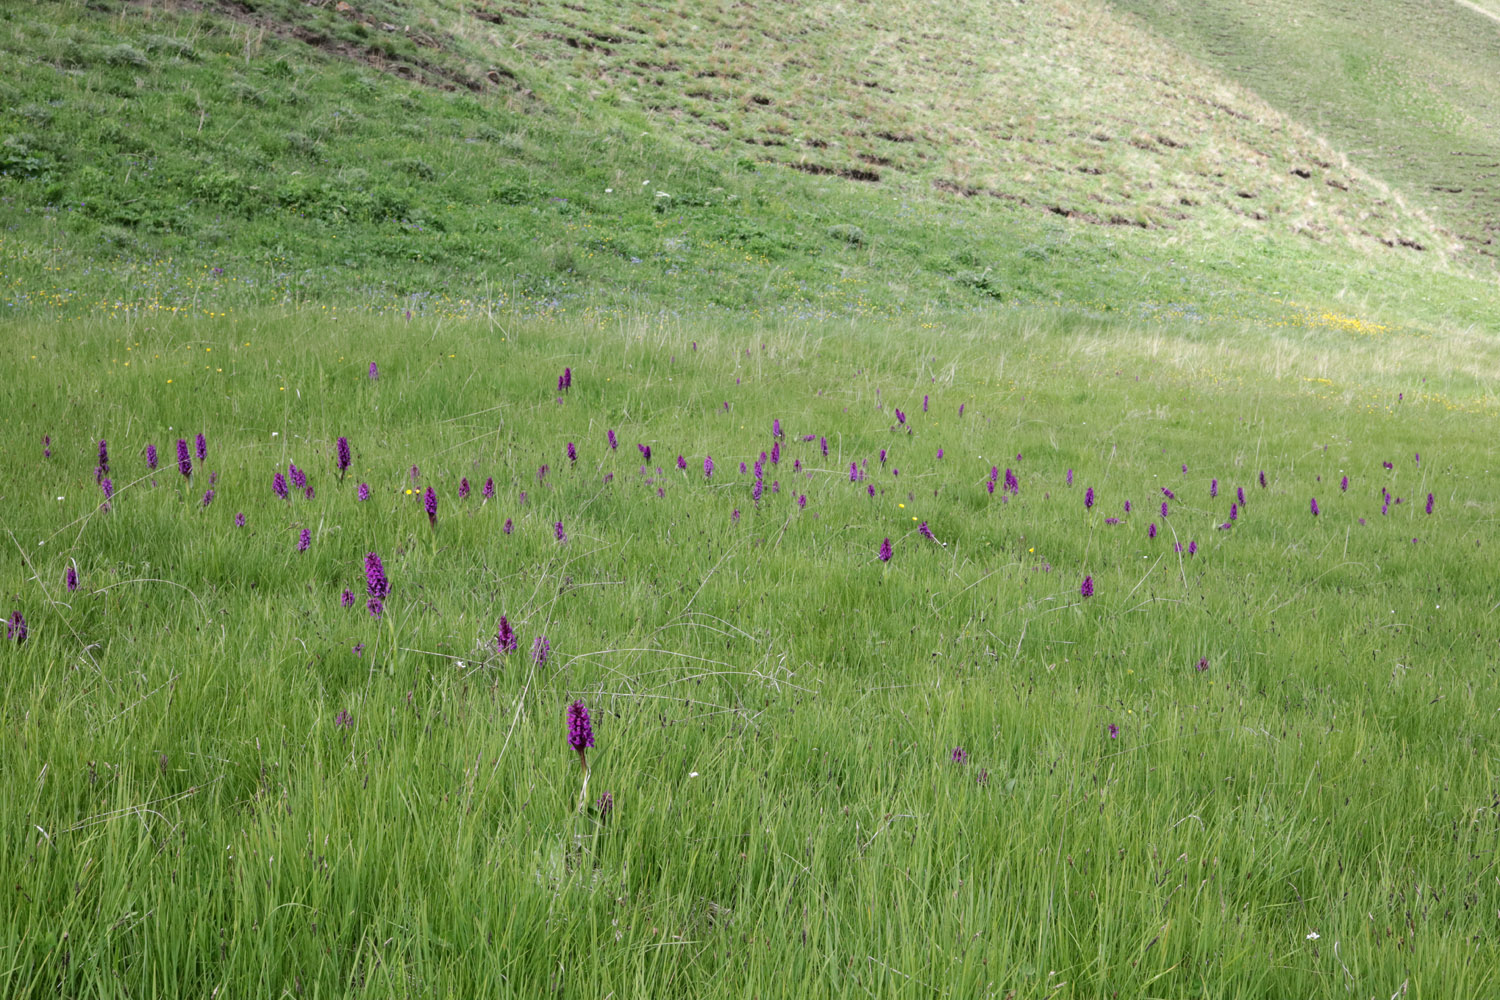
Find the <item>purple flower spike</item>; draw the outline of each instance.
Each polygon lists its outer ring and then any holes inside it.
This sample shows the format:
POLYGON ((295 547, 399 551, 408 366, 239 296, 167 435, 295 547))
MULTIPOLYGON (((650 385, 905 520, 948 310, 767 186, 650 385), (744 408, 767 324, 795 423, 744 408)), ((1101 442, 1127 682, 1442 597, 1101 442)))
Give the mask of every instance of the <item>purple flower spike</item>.
POLYGON ((887 460, 887 450, 883 448, 879 450, 879 460, 881 465, 884 466, 887 460))
POLYGON ((1216 498, 1218 491, 1218 482, 1216 478, 1211 480, 1210 491, 1210 498, 1216 498))
POLYGON ((204 494, 201 501, 201 506, 207 508, 213 501, 216 495, 216 491, 212 489, 208 489, 204 494))
POLYGON ((941 447, 937 449, 936 456, 938 460, 942 459, 944 455, 943 449, 941 447))
POLYGON ((895 412, 899 425, 904 425, 906 421, 906 416, 898 407, 895 412))
POLYGON ((158 464, 158 454, 155 445, 148 444, 146 451, 148 469, 155 470, 158 464))
POLYGON ((779 464, 780 456, 780 442, 776 440, 773 444, 769 457, 773 465, 779 464))
POLYGON ((1200 660, 1197 662, 1196 667, 1197 672, 1206 672, 1209 668, 1209 662, 1207 657, 1200 657, 1200 660))
POLYGON ((614 429, 607 430, 607 438, 609 446, 614 451, 617 447, 617 439, 614 429))
POLYGON ((924 413, 928 412, 929 406, 929 397, 926 395, 924 395, 922 405, 922 410, 924 413))
POLYGON ((780 420, 777 418, 773 420, 773 439, 779 440, 783 437, 783 433, 780 420))
POLYGON ((706 455, 703 466, 706 479, 711 477, 715 468, 711 455, 706 455))
POLYGON ((336 441, 336 465, 341 482, 352 462, 351 452, 347 437, 341 436, 336 441))
POLYGON ((819 439, 822 456, 826 458, 829 452, 828 444, 826 436, 821 436, 819 439))
POLYGON ((413 465, 409 471, 409 476, 412 483, 415 484, 420 477, 420 471, 418 465, 413 465))
POLYGON ((741 513, 739 509, 735 508, 731 514, 731 521, 737 524, 740 519, 741 513))
POLYGON ((1262 469, 1259 473, 1259 484, 1262 488, 1266 488, 1266 479, 1265 474, 1262 469))
POLYGON ((1120 731, 1118 725, 1110 722, 1107 727, 1108 737, 1111 739, 1117 739, 1120 731))
POLYGON ((368 612, 372 617, 379 618, 383 616, 384 606, 383 599, 372 597, 367 599, 367 608, 368 612))
POLYGON ((859 469, 856 463, 852 462, 851 461, 849 478, 851 482, 858 482, 860 477, 859 469))
POLYGON ((876 495, 876 489, 873 483, 867 486, 867 495, 872 498, 876 495))
POLYGON ((550 470, 547 464, 540 465, 537 474, 538 482, 544 482, 546 476, 550 470))
POLYGON ((992 494, 995 492, 996 482, 994 479, 986 480, 986 486, 988 493, 992 494))
POLYGON ((1168 501, 1163 500, 1160 507, 1160 516, 1164 519, 1168 518, 1169 512, 1168 501))
POLYGON ((1175 495, 1169 488, 1163 487, 1161 491, 1165 498, 1169 500, 1175 500, 1175 495))
POLYGON ((13 612, 7 622, 7 639, 12 639, 19 645, 26 641, 28 634, 27 622, 21 612, 18 610, 13 612))
POLYGON ((1428 515, 1432 514, 1434 509, 1435 501, 1434 495, 1428 492, 1426 500, 1425 510, 1428 515))
POLYGON ((369 379, 373 381, 378 380, 379 375, 377 365, 373 360, 369 365, 368 374, 369 379))
POLYGON ((497 629, 496 642, 497 652, 502 655, 514 652, 518 647, 518 636, 506 617, 502 615, 497 629))
POLYGON ((1127 500, 1123 502, 1123 512, 1129 514, 1132 508, 1131 501, 1127 500))
POLYGON ((69 565, 65 573, 65 584, 66 590, 70 593, 76 592, 78 588, 78 577, 76 567, 69 565))
POLYGON ((1239 508, 1237 503, 1231 503, 1229 518, 1230 522, 1236 521, 1238 517, 1239 508))
POLYGON ((1094 584, 1091 575, 1086 575, 1080 587, 1080 595, 1084 598, 1091 598, 1094 594, 1094 584))
POLYGON ((950 754, 950 760, 953 764, 962 765, 966 763, 969 755, 962 746, 955 746, 950 754))
POLYGON ((246 515, 242 512, 237 512, 234 521, 236 527, 245 527, 246 523, 246 515))
POLYGON ((887 562, 891 560, 893 553, 890 539, 888 537, 883 540, 878 552, 878 559, 883 562, 887 562))
POLYGON ((101 482, 100 486, 103 493, 106 504, 111 500, 114 492, 112 481, 109 477, 104 477, 101 482))
POLYGON ((557 521, 554 526, 556 540, 560 543, 566 543, 568 539, 562 521, 557 521))
POLYGON ((927 522, 924 521, 920 523, 918 531, 921 536, 929 540, 936 541, 935 536, 927 522))
POLYGON ((686 460, 683 455, 677 455, 677 468, 680 470, 685 470, 687 466, 686 460))
POLYGON ((360 502, 368 501, 370 494, 370 489, 368 484, 361 482, 357 491, 357 500, 360 502))
POLYGON ((799 495, 797 500, 797 504, 799 509, 805 509, 807 501, 806 495, 799 495))
POLYGON ((587 771, 586 750, 594 745, 594 735, 588 711, 582 700, 576 700, 570 704, 567 710, 568 732, 568 742, 578 755, 583 769, 587 771))
POLYGON ((1148 538, 1153 539, 1157 538, 1158 530, 1156 524, 1153 522, 1148 525, 1148 538))
POLYGON ((483 499, 488 500, 493 499, 495 492, 494 482, 492 477, 487 477, 483 489, 483 499))
POLYGON ((572 463, 576 463, 577 459, 577 453, 575 444, 571 441, 566 444, 566 453, 568 460, 572 463))
POLYGON ((1246 502, 1243 487, 1237 487, 1237 494, 1236 498, 1239 505, 1244 506, 1246 502))
POLYGON ((462 500, 467 498, 471 491, 470 484, 466 477, 461 478, 457 493, 459 499, 462 500))
POLYGON ((1066 473, 1066 483, 1068 487, 1072 487, 1074 478, 1074 474, 1073 469, 1069 468, 1066 473))
POLYGON ((763 480, 758 478, 754 482, 752 489, 752 496, 753 502, 758 508, 763 495, 763 480))
POLYGON ((50 459, 51 455, 50 441, 50 435, 44 435, 42 440, 44 448, 43 447, 44 458, 50 459))
POLYGON ((1088 487, 1085 492, 1084 501, 1086 509, 1090 509, 1094 505, 1095 499, 1095 493, 1093 487, 1088 487))
POLYGON ((300 532, 297 545, 297 552, 305 551, 310 547, 311 535, 309 529, 302 529, 300 532))
POLYGON ((1340 485, 1341 492, 1347 492, 1349 481, 1348 476, 1346 475, 1342 477, 1340 485))
POLYGON ((509 535, 513 532, 513 523, 511 518, 507 518, 503 526, 502 530, 504 534, 509 535))
POLYGON ((205 434, 200 432, 196 436, 195 447, 197 459, 201 462, 206 461, 207 451, 207 442, 205 434))
POLYGON ((367 586, 367 596, 373 599, 383 599, 389 595, 389 583, 379 556, 373 552, 368 552, 365 558, 365 567, 367 586))
POLYGON ((98 467, 104 473, 109 473, 107 440, 101 439, 98 445, 98 467))
POLYGON ((538 635, 534 641, 531 653, 534 664, 539 667, 544 665, 550 654, 550 643, 545 635, 538 635))
POLYGON ((342 607, 349 608, 353 606, 356 599, 352 589, 345 588, 341 595, 340 602, 342 607))
POLYGON ((306 474, 292 463, 289 463, 288 477, 292 486, 300 490, 305 489, 307 484, 306 474))
POLYGON ((272 488, 275 495, 284 500, 289 498, 289 492, 287 482, 285 476, 278 470, 273 476, 272 488))
POLYGON ((964 412, 965 404, 961 403, 958 409, 958 416, 961 418, 964 412))
POLYGON ((429 486, 425 492, 423 500, 424 508, 429 519, 430 524, 434 529, 436 526, 438 501, 437 496, 433 488, 429 486))
POLYGON ((188 443, 185 439, 178 439, 177 444, 177 455, 179 472, 186 478, 190 478, 192 473, 192 465, 188 443))
POLYGON ((1007 468, 1005 476, 1005 491, 1019 495, 1019 488, 1017 478, 1011 469, 1007 468))
POLYGON ((1319 513, 1319 507, 1315 497, 1310 499, 1310 507, 1311 513, 1315 518, 1319 513))

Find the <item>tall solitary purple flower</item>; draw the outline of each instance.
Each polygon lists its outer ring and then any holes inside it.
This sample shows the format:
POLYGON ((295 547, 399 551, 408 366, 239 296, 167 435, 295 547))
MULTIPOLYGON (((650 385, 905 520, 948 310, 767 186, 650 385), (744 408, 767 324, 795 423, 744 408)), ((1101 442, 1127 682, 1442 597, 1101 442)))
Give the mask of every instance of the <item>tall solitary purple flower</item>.
POLYGON ((371 361, 369 365, 368 374, 369 379, 373 381, 379 379, 378 370, 376 362, 371 361))
POLYGON ((1319 507, 1315 497, 1310 499, 1310 506, 1311 514, 1316 517, 1319 513, 1319 507))
POLYGON ((467 498, 471 491, 470 484, 466 477, 461 478, 457 493, 459 499, 462 500, 467 498))
POLYGON ((773 465, 778 464, 780 459, 780 441, 774 441, 769 457, 773 465))
POLYGON ((340 599, 341 606, 345 608, 349 608, 353 606, 356 599, 354 594, 351 589, 345 588, 342 593, 340 599))
POLYGON ((783 435, 780 419, 777 418, 773 420, 773 439, 779 440, 783 435))
POLYGON ((1086 575, 1080 587, 1080 593, 1081 597, 1086 598, 1092 597, 1094 593, 1094 584, 1091 575, 1086 575))
POLYGON ((370 490, 368 484, 362 482, 359 485, 357 492, 357 500, 360 502, 368 501, 370 494, 370 490))
POLYGON ((562 521, 557 521, 554 526, 556 540, 560 543, 567 543, 567 537, 562 521))
POLYGON ((961 403, 958 408, 958 416, 961 418, 963 415, 965 407, 965 403, 961 403))
POLYGON ((851 461, 849 478, 851 482, 858 482, 860 478, 860 473, 857 464, 851 461))
POLYGON ((807 501, 805 494, 803 494, 798 496, 797 503, 799 509, 805 509, 807 501))
POLYGON ((7 621, 7 639, 12 639, 19 645, 26 641, 28 634, 27 623, 21 612, 18 610, 13 612, 7 621))
POLYGON ((1066 473, 1066 484, 1068 487, 1072 487, 1074 478, 1074 474, 1073 469, 1069 468, 1066 473))
POLYGON ((146 454, 148 469, 155 470, 158 464, 158 456, 156 447, 152 444, 148 444, 146 450, 146 454))
POLYGON ((820 436, 819 440, 822 456, 826 458, 829 452, 828 444, 826 436, 820 436))
POLYGON ((289 490, 285 476, 278 470, 273 476, 272 488, 275 495, 284 500, 289 499, 289 490))
POLYGON ((1168 517, 1169 512, 1168 501, 1162 500, 1160 508, 1160 516, 1164 519, 1168 517))
POLYGON ((711 478, 715 467, 711 455, 706 455, 703 466, 704 468, 704 473, 706 478, 711 478))
POLYGON ((208 489, 204 494, 201 501, 201 505, 206 509, 212 503, 216 496, 216 491, 212 489, 208 489))
POLYGON ((578 755, 583 769, 587 771, 586 750, 594 745, 594 736, 588 711, 582 700, 576 700, 569 705, 567 712, 568 730, 568 742, 578 755))
POLYGON ((1237 487, 1237 493, 1236 500, 1240 506, 1244 506, 1246 502, 1243 487, 1237 487))
POLYGON ((612 450, 617 449, 617 438, 614 430, 610 428, 607 432, 607 438, 609 446, 612 450))
POLYGON ((1093 487, 1088 487, 1085 492, 1084 501, 1086 509, 1090 509, 1094 505, 1095 499, 1095 493, 1093 487))
POLYGON ((566 454, 569 461, 576 464, 577 458, 577 453, 575 444, 571 441, 566 443, 566 454))
POLYGON ((78 588, 78 577, 76 568, 70 564, 65 571, 65 584, 66 590, 70 593, 75 592, 78 588))
POLYGON ((297 547, 297 552, 305 551, 309 548, 311 539, 310 530, 305 528, 300 531, 297 547))
POLYGON ((1229 515, 1229 520, 1232 522, 1236 521, 1238 517, 1239 508, 1237 503, 1231 503, 1229 515))
POLYGON ((177 444, 177 454, 179 471, 183 477, 190 478, 192 473, 192 465, 188 443, 185 439, 178 439, 177 444))
POLYGON ((1262 469, 1259 473, 1259 484, 1262 488, 1266 488, 1266 479, 1265 474, 1262 469))
POLYGON ((1195 556, 1197 549, 1196 541, 1194 540, 1189 542, 1188 549, 1188 554, 1191 556, 1195 556))
POLYGON ((1349 481, 1348 476, 1344 475, 1341 480, 1340 487, 1342 492, 1347 492, 1349 481))
POLYGON ((1426 499, 1425 511, 1430 516, 1433 512, 1435 503, 1435 499, 1433 494, 1429 492, 1426 499))
POLYGON ((924 413, 928 412, 929 406, 929 397, 926 395, 924 395, 922 405, 922 410, 924 413))
POLYGON ((44 458, 50 459, 51 453, 50 443, 51 443, 50 435, 44 435, 43 438, 44 454, 44 458))
POLYGON ((1175 494, 1168 488, 1162 486, 1161 491, 1164 497, 1169 500, 1175 500, 1175 494))
POLYGON ((1148 538, 1155 539, 1158 533, 1157 525, 1153 522, 1148 525, 1148 538))
POLYGON ((883 562, 887 562, 891 560, 893 552, 890 539, 888 537, 883 540, 878 552, 878 559, 883 562))
POLYGON ((496 640, 497 653, 502 654, 508 654, 515 651, 518 646, 518 636, 506 617, 502 614, 497 631, 496 640))
POLYGON ((507 518, 502 528, 503 534, 510 535, 513 531, 513 522, 511 518, 507 518))
POLYGON ((638 447, 644 461, 649 462, 652 454, 650 446, 645 444, 639 444, 638 447))
POLYGON ((531 652, 533 663, 539 667, 544 665, 550 654, 550 643, 545 635, 539 635, 534 640, 531 652))
POLYGON ((384 571, 382 562, 377 554, 373 552, 368 552, 365 557, 365 568, 367 587, 367 596, 373 599, 385 599, 389 593, 389 582, 384 571))
POLYGON ((1123 512, 1129 514, 1132 508, 1131 501, 1127 500, 1123 502, 1123 512))
POLYGON ((929 540, 936 541, 935 536, 927 522, 924 521, 920 523, 918 531, 921 536, 929 540))
POLYGON ((494 482, 492 477, 487 477, 483 489, 483 499, 488 500, 492 499, 495 495, 495 489, 494 482))
POLYGON ((1218 491, 1218 482, 1216 478, 1211 480, 1210 491, 1210 498, 1216 498, 1218 491))
POLYGON ((1108 737, 1111 739, 1117 739, 1120 731, 1118 725, 1114 723, 1110 723, 1107 727, 1108 737))
POLYGON ((687 466, 686 460, 683 455, 677 455, 677 468, 680 470, 685 470, 687 466))
POLYGON ((98 446, 98 467, 104 474, 109 472, 107 440, 100 439, 98 446))
POLYGON ((242 512, 237 512, 234 521, 236 527, 245 527, 246 523, 246 515, 242 512))
POLYGON ((423 500, 424 507, 431 525, 435 530, 437 517, 437 496, 433 488, 430 485, 425 492, 423 500))
POLYGON ((200 432, 196 436, 196 456, 200 462, 206 461, 207 451, 207 442, 205 434, 200 432))
POLYGON ((352 459, 351 452, 347 437, 341 435, 336 441, 336 463, 341 483, 351 463, 352 459))

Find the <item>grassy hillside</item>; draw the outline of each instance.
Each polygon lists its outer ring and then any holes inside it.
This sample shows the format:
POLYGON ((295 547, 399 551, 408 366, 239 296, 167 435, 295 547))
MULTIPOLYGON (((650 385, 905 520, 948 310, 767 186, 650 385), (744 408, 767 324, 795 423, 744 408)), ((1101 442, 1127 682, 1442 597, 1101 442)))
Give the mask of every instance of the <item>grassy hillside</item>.
POLYGON ((1473 253, 1494 261, 1500 254, 1500 77, 1495 63, 1500 49, 1500 23, 1483 12, 1500 13, 1500 5, 1491 0, 1471 4, 1417 0, 1309 3, 1292 0, 1218 0, 1208 3, 1150 0, 1110 0, 1210 66, 1249 87, 1278 110, 1307 125, 1346 153, 1351 163, 1402 191, 1408 200, 1430 207, 1433 217, 1473 253))
POLYGON ((1494 296, 1482 257, 1431 223, 1419 207, 1353 167, 1313 133, 1099 5, 948 5, 949 19, 929 26, 916 5, 872 11, 835 5, 445 5, 434 2, 333 7, 279 1, 181 6, 95 1, 0 10, 0 60, 4 131, 0 252, 9 311, 226 310, 284 301, 433 314, 694 311, 785 317, 903 315, 1041 305, 1145 318, 1248 319, 1270 325, 1461 325, 1487 316, 1494 296))

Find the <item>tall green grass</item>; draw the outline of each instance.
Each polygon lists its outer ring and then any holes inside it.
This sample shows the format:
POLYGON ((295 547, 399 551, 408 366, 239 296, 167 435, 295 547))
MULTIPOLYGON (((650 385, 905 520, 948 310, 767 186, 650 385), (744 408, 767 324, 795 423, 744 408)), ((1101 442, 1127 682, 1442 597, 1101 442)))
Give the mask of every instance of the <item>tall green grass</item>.
POLYGON ((13 324, 0 470, 6 610, 26 615, 29 639, 0 645, 0 879, 13 895, 0 918, 0 991, 9 996, 1119 996, 1204 997, 1483 996, 1496 990, 1491 862, 1495 843, 1494 400, 1483 377, 1448 365, 1462 348, 1393 332, 1108 324, 1066 313, 886 326, 412 322, 293 311, 207 318, 13 324), (563 712, 577 697, 595 716, 586 810, 563 712), (758 509, 738 465, 771 450, 773 418, 788 434, 758 509), (363 558, 381 554, 393 588, 382 620, 363 610, 363 558), (290 461, 307 470, 314 497, 275 498, 270 477, 290 461), (210 453, 183 482, 171 446, 202 431, 210 453), (94 472, 99 438, 108 440, 115 496, 106 512, 94 472), (497 655, 493 636, 502 613, 519 629, 520 652, 497 655), (355 464, 340 483, 332 457, 337 436, 351 440, 355 464), (1020 493, 986 490, 991 466, 1015 471, 1020 493), (1218 530, 1239 487, 1249 501, 1232 529, 1218 530), (428 485, 440 497, 436 531, 420 505, 428 485), (553 650, 541 666, 526 655, 539 634, 553 650))

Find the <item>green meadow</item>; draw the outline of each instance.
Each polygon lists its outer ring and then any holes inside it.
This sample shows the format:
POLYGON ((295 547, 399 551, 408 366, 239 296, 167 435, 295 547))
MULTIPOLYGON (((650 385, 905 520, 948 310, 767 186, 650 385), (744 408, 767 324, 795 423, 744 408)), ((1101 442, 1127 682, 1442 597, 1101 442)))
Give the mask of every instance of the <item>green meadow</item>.
POLYGON ((849 5, 374 2, 349 6, 90 1, 0 9, 0 617, 0 995, 8 997, 531 997, 1452 998, 1500 993, 1497 587, 1497 297, 1482 173, 1492 113, 1475 12, 1372 2, 1357 33, 1346 4, 1080 2, 849 5), (1397 131, 1422 121, 1401 152, 1347 130, 1397 131), (575 748, 577 705, 588 711, 593 745, 575 748))

